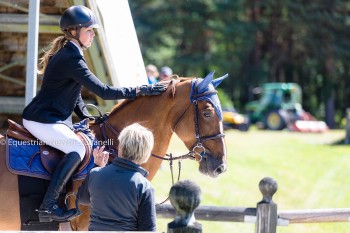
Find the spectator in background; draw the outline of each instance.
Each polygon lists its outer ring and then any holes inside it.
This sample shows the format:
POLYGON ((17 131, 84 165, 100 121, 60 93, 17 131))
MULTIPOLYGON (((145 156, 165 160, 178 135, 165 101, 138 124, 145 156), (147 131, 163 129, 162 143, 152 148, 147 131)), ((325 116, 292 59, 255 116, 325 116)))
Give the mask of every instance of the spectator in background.
POLYGON ((166 66, 164 68, 163 66, 160 70, 159 81, 165 80, 166 79, 173 75, 173 72, 171 68, 166 66))
POLYGON ((159 75, 158 70, 156 66, 152 64, 150 64, 146 66, 146 71, 149 84, 153 84, 157 82, 157 79, 159 75))
POLYGON ((107 162, 107 155, 104 155, 103 148, 94 151, 94 155, 95 163, 100 166, 92 169, 79 189, 78 194, 78 201, 80 204, 91 205, 89 231, 156 231, 156 217, 154 197, 154 191, 150 182, 146 178, 148 172, 143 168, 140 165, 146 162, 151 154, 154 143, 154 138, 151 131, 137 123, 128 126, 122 130, 118 138, 119 142, 118 151, 118 155, 111 164, 104 166, 107 162))

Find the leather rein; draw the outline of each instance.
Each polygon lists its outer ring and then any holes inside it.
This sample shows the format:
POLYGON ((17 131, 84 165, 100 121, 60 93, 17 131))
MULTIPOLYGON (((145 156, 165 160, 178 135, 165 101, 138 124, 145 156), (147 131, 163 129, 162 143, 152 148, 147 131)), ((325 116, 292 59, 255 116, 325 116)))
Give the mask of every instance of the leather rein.
MULTIPOLYGON (((177 181, 181 180, 180 179, 181 169, 181 161, 184 159, 189 159, 197 161, 199 163, 204 159, 206 159, 206 151, 203 145, 204 142, 210 140, 221 138, 225 136, 222 132, 214 135, 204 136, 201 135, 199 123, 199 111, 198 104, 199 98, 205 96, 209 96, 217 93, 217 91, 207 91, 203 93, 197 94, 197 83, 195 83, 195 87, 193 91, 195 92, 192 96, 191 102, 176 122, 174 127, 173 132, 176 132, 176 129, 192 105, 194 105, 194 113, 195 133, 196 141, 189 152, 185 154, 178 156, 173 157, 172 153, 167 154, 163 157, 158 155, 152 154, 150 155, 158 159, 169 161, 169 163, 172 179, 172 185, 174 185, 173 161, 178 160, 178 174, 177 181)), ((106 127, 116 136, 118 136, 120 132, 118 132, 107 120, 109 115, 103 115, 100 113, 99 127, 101 131, 104 142, 108 142, 108 137, 106 131, 106 127)), ((107 148, 112 155, 117 156, 117 152, 113 149, 107 144, 107 148)), ((167 199, 159 204, 162 204, 169 199, 167 199)))

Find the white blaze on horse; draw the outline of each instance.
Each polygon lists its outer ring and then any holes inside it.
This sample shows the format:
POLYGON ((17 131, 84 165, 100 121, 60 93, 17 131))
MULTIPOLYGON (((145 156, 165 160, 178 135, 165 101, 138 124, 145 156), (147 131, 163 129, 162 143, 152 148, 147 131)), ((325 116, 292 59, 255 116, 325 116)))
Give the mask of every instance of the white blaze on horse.
MULTIPOLYGON (((223 129, 221 106, 215 89, 227 75, 213 80, 213 71, 204 78, 179 78, 166 81, 169 85, 166 92, 158 96, 140 97, 133 100, 125 100, 115 106, 107 118, 89 126, 99 141, 113 142, 109 149, 117 150, 117 140, 119 132, 126 126, 137 122, 153 131, 155 142, 152 155, 144 166, 149 172, 148 179, 152 180, 164 159, 173 133, 177 134, 189 150, 182 158, 190 158, 198 162, 200 172, 211 177, 216 177, 227 170, 226 151, 223 129)), ((18 180, 18 175, 10 172, 7 166, 5 145, 1 143, 0 149, 0 230, 20 230, 23 225, 21 219, 18 180)), ((89 208, 85 206, 79 206, 84 214, 70 221, 73 230, 87 230, 89 221, 89 208)), ((73 192, 77 192, 82 180, 75 180, 73 184, 73 192)), ((68 208, 76 207, 74 198, 68 198, 68 208)), ((0 141, 5 143, 5 136, 0 135, 0 141)))

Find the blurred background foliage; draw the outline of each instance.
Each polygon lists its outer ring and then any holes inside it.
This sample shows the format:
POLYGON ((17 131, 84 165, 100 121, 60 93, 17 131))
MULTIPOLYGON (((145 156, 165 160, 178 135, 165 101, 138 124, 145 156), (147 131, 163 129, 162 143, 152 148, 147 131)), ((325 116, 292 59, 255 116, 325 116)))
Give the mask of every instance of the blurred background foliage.
POLYGON ((345 114, 345 110, 350 104, 350 2, 346 0, 316 0, 312 1, 294 0, 284 0, 280 1, 268 0, 261 1, 255 0, 189 0, 185 1, 169 0, 129 0, 131 10, 145 64, 154 64, 159 67, 164 66, 170 66, 176 75, 185 76, 204 76, 211 70, 216 70, 216 78, 228 72, 229 76, 220 86, 239 111, 244 111, 244 105, 255 98, 251 90, 266 82, 295 82, 301 85, 303 92, 303 108, 326 122, 330 128, 339 127, 341 120, 345 114))

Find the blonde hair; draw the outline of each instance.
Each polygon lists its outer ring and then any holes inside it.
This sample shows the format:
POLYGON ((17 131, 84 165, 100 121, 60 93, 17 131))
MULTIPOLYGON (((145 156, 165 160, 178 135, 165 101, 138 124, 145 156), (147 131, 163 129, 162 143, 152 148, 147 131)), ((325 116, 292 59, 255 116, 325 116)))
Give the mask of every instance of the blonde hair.
POLYGON ((150 64, 146 66, 146 70, 147 76, 152 75, 155 77, 158 77, 159 75, 159 74, 158 70, 156 66, 152 64, 150 64))
POLYGON ((50 49, 46 52, 44 54, 40 59, 39 61, 39 65, 38 74, 42 75, 45 71, 48 63, 51 57, 55 55, 61 48, 63 48, 68 41, 68 39, 64 36, 59 36, 51 42, 50 47, 50 49))
POLYGON ((127 159, 137 164, 141 164, 146 162, 150 156, 153 148, 154 143, 154 139, 153 134, 150 130, 144 127, 137 123, 135 123, 128 126, 122 130, 118 138, 119 142, 119 150, 121 158, 127 159))

